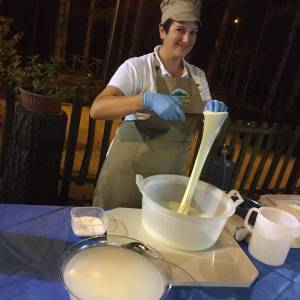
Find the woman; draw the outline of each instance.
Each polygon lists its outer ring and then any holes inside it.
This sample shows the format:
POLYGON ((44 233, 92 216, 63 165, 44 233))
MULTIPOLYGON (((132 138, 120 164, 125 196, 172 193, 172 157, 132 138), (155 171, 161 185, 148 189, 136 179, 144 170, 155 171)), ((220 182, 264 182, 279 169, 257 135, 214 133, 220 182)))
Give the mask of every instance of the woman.
POLYGON ((132 58, 124 62, 113 76, 108 85, 95 100, 91 108, 91 117, 95 119, 112 119, 126 116, 124 121, 119 127, 98 179, 93 201, 93 206, 110 207, 141 207, 141 195, 135 183, 135 174, 141 174, 146 177, 158 174, 183 174, 187 157, 189 152, 194 134, 200 123, 200 118, 193 118, 188 114, 184 114, 181 99, 171 95, 179 91, 184 92, 189 101, 198 103, 200 109, 215 111, 223 111, 227 109, 224 103, 214 100, 207 101, 211 98, 204 72, 198 68, 186 62, 184 58, 191 50, 195 44, 198 30, 200 5, 198 1, 176 0, 165 0, 161 3, 162 19, 158 30, 163 43, 155 48, 154 52, 140 57, 132 58))

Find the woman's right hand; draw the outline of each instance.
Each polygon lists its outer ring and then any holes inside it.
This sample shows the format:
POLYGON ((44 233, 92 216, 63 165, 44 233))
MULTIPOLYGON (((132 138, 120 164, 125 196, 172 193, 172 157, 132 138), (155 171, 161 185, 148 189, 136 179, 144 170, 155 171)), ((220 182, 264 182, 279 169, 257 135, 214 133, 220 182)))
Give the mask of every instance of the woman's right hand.
POLYGON ((163 94, 147 92, 145 92, 143 96, 143 100, 144 106, 145 109, 154 111, 159 117, 165 120, 185 121, 185 115, 181 108, 182 106, 182 102, 176 97, 163 94))

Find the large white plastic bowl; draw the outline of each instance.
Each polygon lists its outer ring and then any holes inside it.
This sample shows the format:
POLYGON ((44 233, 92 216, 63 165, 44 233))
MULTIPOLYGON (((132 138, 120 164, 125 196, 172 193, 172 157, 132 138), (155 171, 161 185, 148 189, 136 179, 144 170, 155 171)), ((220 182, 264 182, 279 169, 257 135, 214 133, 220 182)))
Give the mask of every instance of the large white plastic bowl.
POLYGON ((203 181, 199 181, 191 205, 203 213, 203 215, 197 216, 178 214, 177 212, 164 207, 166 202, 181 202, 184 193, 189 179, 188 177, 176 175, 158 175, 149 177, 145 179, 140 175, 137 175, 136 182, 142 194, 142 224, 146 231, 154 238, 169 246, 182 250, 187 250, 191 251, 198 250, 202 250, 211 247, 218 239, 229 217, 233 215, 237 206, 244 201, 238 192, 233 190, 226 194, 220 189, 203 181), (231 198, 235 194, 239 199, 234 202, 231 198))

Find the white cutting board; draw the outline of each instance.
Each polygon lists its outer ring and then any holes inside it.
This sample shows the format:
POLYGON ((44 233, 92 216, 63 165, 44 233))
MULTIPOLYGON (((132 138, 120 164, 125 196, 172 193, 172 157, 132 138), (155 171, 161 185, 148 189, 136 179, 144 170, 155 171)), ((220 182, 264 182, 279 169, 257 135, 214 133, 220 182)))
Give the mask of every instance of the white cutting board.
POLYGON ((243 251, 238 244, 225 228, 216 244, 210 249, 199 251, 182 251, 171 248, 152 238, 143 228, 141 220, 141 209, 121 208, 116 208, 106 213, 115 219, 114 224, 108 230, 108 234, 113 235, 119 235, 128 236, 139 240, 151 246, 158 251, 167 260, 172 263, 172 271, 174 279, 173 285, 184 286, 190 285, 209 286, 246 287, 251 285, 259 274, 257 270, 243 251), (187 276, 181 269, 189 273, 192 276, 187 276))

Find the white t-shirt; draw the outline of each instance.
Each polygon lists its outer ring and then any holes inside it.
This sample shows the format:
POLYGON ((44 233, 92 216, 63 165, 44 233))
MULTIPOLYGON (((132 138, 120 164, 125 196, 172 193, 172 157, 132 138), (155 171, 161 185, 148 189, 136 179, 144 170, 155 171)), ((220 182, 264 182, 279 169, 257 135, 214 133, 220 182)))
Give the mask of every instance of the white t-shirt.
MULTIPOLYGON (((107 85, 116 87, 126 96, 141 94, 147 91, 150 92, 155 92, 157 91, 155 79, 155 71, 153 65, 153 53, 150 53, 143 56, 131 58, 125 61, 118 69, 107 85)), ((187 67, 188 68, 194 80, 199 87, 200 95, 203 100, 210 100, 211 97, 204 71, 197 67, 188 63, 184 59, 184 71, 182 77, 188 77, 187 67)), ((162 76, 167 76, 171 77, 170 73, 168 72, 158 56, 158 50, 160 46, 155 46, 154 53, 158 60, 160 67, 162 76)), ((137 113, 126 116, 125 120, 145 119, 149 115, 142 113, 137 113)))

